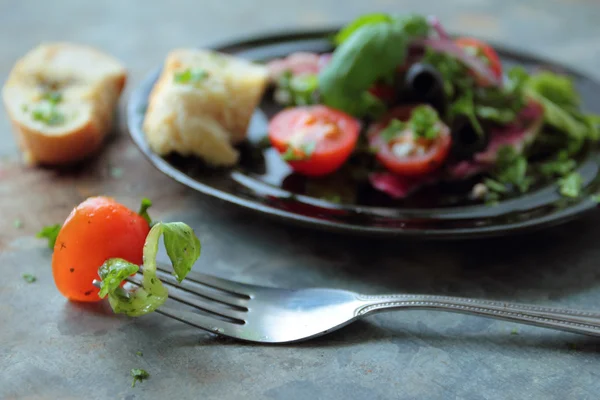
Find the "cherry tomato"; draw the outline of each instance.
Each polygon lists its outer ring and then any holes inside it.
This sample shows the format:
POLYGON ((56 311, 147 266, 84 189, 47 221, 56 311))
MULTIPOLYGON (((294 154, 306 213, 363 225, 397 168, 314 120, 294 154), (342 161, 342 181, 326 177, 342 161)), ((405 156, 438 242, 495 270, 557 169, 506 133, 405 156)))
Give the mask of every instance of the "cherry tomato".
POLYGON ((489 45, 480 40, 474 38, 466 37, 455 39, 455 43, 460 47, 464 49, 465 48, 471 48, 475 49, 476 55, 481 58, 485 59, 489 67, 492 72, 497 78, 501 78, 503 71, 501 62, 499 57, 496 51, 489 45))
POLYGON ((354 149, 359 135, 360 123, 352 117, 340 111, 321 105, 288 108, 275 115, 269 124, 269 138, 272 144, 295 171, 301 174, 309 176, 321 176, 329 174, 338 169, 348 158, 354 149))
POLYGON ((441 166, 449 154, 451 143, 451 137, 449 128, 444 123, 438 122, 441 131, 435 139, 415 138, 412 133, 408 130, 389 142, 383 139, 380 134, 394 118, 403 121, 409 120, 413 107, 409 106, 401 106, 393 109, 379 122, 372 125, 369 129, 368 134, 370 145, 377 150, 376 157, 389 171, 402 176, 421 176, 433 172, 441 166), (396 145, 401 150, 396 150, 396 145))
POLYGON ((53 276, 58 290, 66 297, 71 300, 86 302, 93 302, 101 300, 98 295, 98 289, 91 284, 94 279, 100 279, 97 272, 100 266, 109 258, 118 257, 139 265, 143 263, 142 256, 144 243, 150 228, 146 220, 133 211, 111 199, 106 197, 91 197, 84 201, 75 208, 67 218, 58 235, 54 249, 52 262, 53 276))

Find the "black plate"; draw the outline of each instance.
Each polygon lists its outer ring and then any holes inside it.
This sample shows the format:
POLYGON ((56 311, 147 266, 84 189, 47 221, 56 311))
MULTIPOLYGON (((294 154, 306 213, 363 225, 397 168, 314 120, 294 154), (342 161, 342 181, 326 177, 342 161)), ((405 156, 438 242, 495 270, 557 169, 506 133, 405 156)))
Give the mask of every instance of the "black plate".
MULTIPOLYGON (((267 120, 276 109, 268 94, 254 115, 249 130, 249 142, 241 148, 242 159, 238 168, 227 170, 208 169, 198 159, 173 156, 161 157, 152 152, 145 139, 142 124, 150 92, 160 73, 159 68, 147 76, 132 95, 128 107, 128 126, 134 142, 159 170, 183 184, 198 191, 273 217, 318 228, 371 235, 404 236, 427 238, 455 238, 491 236, 531 230, 558 224, 572 219, 596 207, 589 195, 597 192, 600 186, 598 153, 592 151, 581 161, 579 169, 584 179, 583 197, 576 199, 564 198, 556 191, 556 185, 539 187, 523 196, 503 201, 494 206, 471 204, 466 200, 467 186, 438 187, 433 191, 423 191, 403 201, 393 201, 367 187, 348 186, 348 193, 340 193, 335 202, 307 195, 307 187, 332 185, 331 181, 310 181, 293 174, 273 149, 259 150, 257 144, 265 136, 267 120)), ((333 30, 314 32, 304 32, 273 35, 217 47, 221 51, 257 61, 284 56, 295 51, 329 51, 330 46, 326 38, 333 30)), ((584 101, 584 108, 593 112, 600 111, 600 84, 568 68, 495 45, 505 64, 520 64, 530 68, 541 66, 564 72, 573 76, 584 101)))

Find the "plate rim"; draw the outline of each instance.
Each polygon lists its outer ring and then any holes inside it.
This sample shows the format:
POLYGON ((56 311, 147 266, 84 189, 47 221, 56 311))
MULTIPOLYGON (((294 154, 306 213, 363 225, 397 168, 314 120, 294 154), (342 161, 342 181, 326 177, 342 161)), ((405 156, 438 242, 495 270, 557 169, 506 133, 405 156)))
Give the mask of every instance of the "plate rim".
MULTIPOLYGON (((335 232, 366 236, 399 237, 421 239, 441 239, 445 240, 460 239, 485 238, 530 232, 562 224, 580 217, 595 208, 596 204, 592 199, 586 198, 570 206, 551 214, 523 221, 507 223, 500 226, 494 225, 464 228, 455 228, 451 230, 430 228, 422 229, 407 229, 400 227, 389 228, 382 226, 360 226, 348 223, 321 219, 277 208, 251 199, 247 199, 203 183, 172 166, 168 161, 151 150, 145 138, 145 134, 139 124, 134 123, 135 117, 141 112, 140 105, 148 102, 144 89, 150 80, 155 82, 162 69, 162 64, 148 72, 129 95, 126 109, 127 129, 132 140, 152 165, 162 173, 179 183, 201 193, 278 220, 284 219, 297 225, 322 229, 335 232)), ((315 29, 270 30, 237 40, 231 39, 205 47, 217 51, 231 51, 238 47, 247 47, 292 40, 300 40, 323 39, 340 28, 340 25, 315 29)), ((600 86, 600 82, 574 67, 516 47, 503 45, 492 40, 487 40, 492 46, 501 48, 503 53, 510 57, 528 59, 560 69, 574 76, 594 82, 600 86)))

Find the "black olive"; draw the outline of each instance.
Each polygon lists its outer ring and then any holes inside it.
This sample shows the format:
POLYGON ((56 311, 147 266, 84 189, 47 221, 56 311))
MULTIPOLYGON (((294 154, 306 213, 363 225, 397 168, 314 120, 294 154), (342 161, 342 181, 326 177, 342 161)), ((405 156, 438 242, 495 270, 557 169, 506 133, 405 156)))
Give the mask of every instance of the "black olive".
POLYGON ((447 102, 444 90, 443 78, 439 72, 431 65, 424 63, 415 63, 410 67, 406 73, 404 81, 405 91, 404 95, 408 95, 409 100, 429 104, 437 110, 439 114, 444 114, 447 102))
POLYGON ((479 133, 468 118, 464 116, 457 116, 454 120, 451 126, 452 144, 452 152, 455 157, 459 159, 469 159, 476 153, 484 150, 488 144, 488 135, 479 133))

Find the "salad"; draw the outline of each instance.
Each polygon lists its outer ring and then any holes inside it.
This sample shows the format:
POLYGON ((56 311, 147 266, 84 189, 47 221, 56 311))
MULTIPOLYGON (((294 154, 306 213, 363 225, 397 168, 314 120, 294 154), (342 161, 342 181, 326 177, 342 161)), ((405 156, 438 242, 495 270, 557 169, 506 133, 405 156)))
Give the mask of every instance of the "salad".
POLYGON ((404 198, 421 188, 444 182, 457 182, 475 178, 470 194, 473 200, 492 203, 507 197, 525 193, 542 184, 558 181, 560 194, 570 197, 579 197, 583 177, 576 171, 579 158, 600 139, 600 116, 586 113, 580 109, 581 99, 570 77, 542 69, 528 71, 520 66, 506 67, 501 61, 495 49, 483 41, 468 37, 451 38, 437 19, 418 15, 392 15, 377 13, 361 16, 332 36, 333 52, 322 54, 299 52, 267 63, 274 88, 274 100, 285 107, 269 120, 268 135, 270 143, 297 174, 313 178, 326 177, 352 167, 354 179, 367 181, 373 188, 395 199, 404 198))

